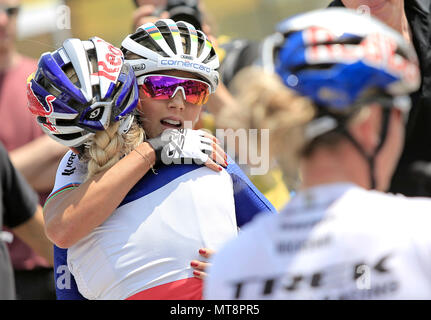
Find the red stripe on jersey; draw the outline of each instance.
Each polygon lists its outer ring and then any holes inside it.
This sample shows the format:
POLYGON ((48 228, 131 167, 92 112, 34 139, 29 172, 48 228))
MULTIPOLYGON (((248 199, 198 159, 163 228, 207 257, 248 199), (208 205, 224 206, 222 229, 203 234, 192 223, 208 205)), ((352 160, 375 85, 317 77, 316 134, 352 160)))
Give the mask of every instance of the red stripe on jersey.
POLYGON ((142 291, 127 298, 126 300, 202 300, 203 281, 199 279, 195 278, 188 278, 175 281, 161 285, 142 291))

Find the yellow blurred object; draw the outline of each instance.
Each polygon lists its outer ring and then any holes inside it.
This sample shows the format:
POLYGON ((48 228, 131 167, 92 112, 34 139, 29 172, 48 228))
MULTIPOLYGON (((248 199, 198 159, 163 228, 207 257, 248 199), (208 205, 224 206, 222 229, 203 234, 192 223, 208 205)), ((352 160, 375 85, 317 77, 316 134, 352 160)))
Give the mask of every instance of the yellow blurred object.
POLYGON ((215 135, 215 129, 216 131, 215 122, 214 116, 210 113, 203 111, 200 116, 199 126, 208 130, 214 135, 215 135))
POLYGON ((231 14, 239 13, 243 13, 246 11, 255 11, 260 4, 261 0, 237 0, 233 1, 229 0, 220 0, 214 1, 204 0, 205 5, 210 12, 219 10, 223 9, 231 14))
MULTIPOLYGON (((201 0, 204 4, 213 28, 212 33, 228 35, 233 38, 242 38, 259 41, 265 36, 273 32, 275 24, 290 15, 320 7, 326 7, 329 0, 234 0, 201 0)), ((135 7, 133 0, 90 0, 22 0, 20 4, 31 10, 47 4, 58 3, 64 3, 70 8, 71 20, 71 29, 68 29, 72 36, 84 40, 94 36, 100 37, 116 46, 120 46, 122 41, 126 36, 134 31, 132 27, 132 17, 135 7)), ((57 49, 63 43, 50 33, 34 36, 28 36, 18 41, 18 48, 20 52, 38 59, 41 53, 57 49)), ((224 52, 218 53, 223 60, 224 52)))
POLYGON ((226 55, 226 51, 220 46, 222 45, 232 40, 233 39, 229 36, 225 35, 221 35, 217 37, 217 45, 215 48, 215 50, 221 63, 222 63, 226 55))
POLYGON ((278 169, 272 169, 265 175, 261 175, 253 176, 249 177, 252 182, 265 196, 272 204, 278 211, 283 208, 285 204, 289 201, 290 197, 289 191, 285 185, 282 178, 282 172, 278 169))
POLYGON ((126 36, 134 31, 132 27, 132 17, 134 5, 132 0, 121 1, 113 0, 94 0, 90 1, 69 1, 68 4, 72 10, 73 31, 75 35, 82 39, 87 39, 93 36, 98 36, 111 43, 116 46, 120 46, 122 41, 126 36))
POLYGON ((216 49, 215 47, 215 50, 220 61, 220 63, 223 61, 226 55, 226 51, 222 48, 221 47, 217 47, 216 49))
POLYGON ((59 2, 56 0, 22 0, 21 3, 21 5, 23 5, 27 7, 35 6, 39 6, 43 4, 47 4, 59 2))
POLYGON ((29 83, 34 77, 36 72, 34 72, 30 74, 27 78, 26 83, 29 83))
POLYGON ((219 37, 218 35, 217 41, 219 45, 226 43, 232 40, 230 36, 226 35, 220 35, 219 37))

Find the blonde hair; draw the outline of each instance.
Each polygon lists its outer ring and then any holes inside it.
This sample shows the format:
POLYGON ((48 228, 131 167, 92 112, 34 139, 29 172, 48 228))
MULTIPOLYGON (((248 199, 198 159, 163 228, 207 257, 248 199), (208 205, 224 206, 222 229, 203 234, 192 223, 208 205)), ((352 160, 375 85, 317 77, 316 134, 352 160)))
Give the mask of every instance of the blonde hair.
POLYGON ((121 159, 121 157, 129 153, 143 141, 145 137, 144 129, 134 120, 128 132, 124 134, 118 133, 120 122, 111 123, 107 129, 96 133, 92 142, 86 153, 86 157, 88 160, 88 171, 87 180, 97 174, 110 168, 121 159))
POLYGON ((283 84, 276 74, 266 72, 262 69, 257 67, 247 67, 240 71, 232 81, 232 91, 237 105, 222 109, 220 116, 216 120, 217 127, 237 129, 241 128, 254 129, 269 129, 270 139, 270 154, 275 157, 282 171, 287 185, 292 188, 296 187, 298 180, 298 170, 301 153, 306 143, 304 133, 305 125, 315 117, 315 107, 309 99, 297 95, 283 84))

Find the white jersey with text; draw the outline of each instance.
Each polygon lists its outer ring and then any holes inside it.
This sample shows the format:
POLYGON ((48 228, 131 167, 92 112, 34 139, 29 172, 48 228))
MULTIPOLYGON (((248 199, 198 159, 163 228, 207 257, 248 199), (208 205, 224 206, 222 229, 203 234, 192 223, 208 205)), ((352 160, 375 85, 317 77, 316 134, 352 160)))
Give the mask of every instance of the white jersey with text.
POLYGON ((339 183, 319 186, 299 192, 277 216, 260 216, 244 228, 239 236, 228 243, 215 255, 204 289, 204 298, 209 299, 431 299, 431 200, 423 198, 410 198, 362 189, 352 184, 339 183))
MULTIPOLYGON (((234 184, 238 185, 237 179, 225 170, 216 173, 204 166, 190 165, 161 166, 156 175, 151 172, 147 173, 129 192, 120 205, 104 223, 94 229, 90 234, 68 249, 61 251, 55 247, 56 270, 62 258, 67 259, 67 266, 73 276, 80 294, 87 299, 198 299, 202 297, 202 281, 194 278, 190 264, 191 260, 201 260, 198 250, 205 247, 217 250, 228 240, 237 235, 239 221, 249 219, 257 212, 270 208, 257 192, 250 192, 256 200, 248 208, 240 209, 250 196, 234 196, 234 184)), ((66 189, 76 187, 83 182, 87 173, 85 164, 81 163, 76 155, 70 152, 65 155, 59 167, 52 197, 66 189)), ((80 299, 77 290, 58 290, 59 281, 57 277, 57 294, 66 299, 80 299)), ((247 189, 241 185, 241 194, 247 189)))

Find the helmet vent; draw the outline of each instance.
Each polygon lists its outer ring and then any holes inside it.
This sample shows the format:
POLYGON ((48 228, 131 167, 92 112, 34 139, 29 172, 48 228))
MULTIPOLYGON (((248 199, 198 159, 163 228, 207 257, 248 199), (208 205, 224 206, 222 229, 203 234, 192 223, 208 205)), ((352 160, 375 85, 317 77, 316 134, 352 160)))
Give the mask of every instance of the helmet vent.
POLYGON ((175 44, 171 31, 168 26, 164 25, 159 25, 158 28, 164 39, 170 48, 174 53, 174 54, 178 54, 177 53, 175 44))
POLYGON ((90 49, 87 53, 89 62, 90 72, 91 73, 96 73, 98 69, 98 67, 97 54, 95 49, 90 49))
POLYGON ((190 54, 191 52, 191 44, 190 37, 182 37, 181 39, 183 47, 184 53, 185 54, 190 54))
POLYGON ((312 70, 328 70, 334 66, 334 64, 332 63, 323 63, 319 64, 312 64, 296 66, 290 69, 290 70, 292 74, 303 71, 312 70))
POLYGON ((137 33, 132 35, 131 38, 132 39, 141 45, 146 47, 151 50, 156 52, 164 57, 170 57, 162 49, 152 37, 148 35, 145 31, 141 31, 137 33))
POLYGON ((205 44, 204 38, 203 40, 201 37, 198 37, 198 49, 197 56, 199 57, 201 54, 204 48, 205 44))
POLYGON ((52 135, 62 140, 69 141, 69 140, 73 140, 79 138, 83 135, 82 132, 77 132, 79 133, 63 134, 54 134, 52 135))
POLYGON ((208 63, 212 60, 216 58, 216 56, 214 48, 212 48, 209 55, 208 54, 207 58, 204 59, 202 63, 204 64, 208 63))
POLYGON ((68 64, 63 68, 64 72, 72 83, 79 88, 81 88, 81 85, 78 77, 75 70, 72 65, 73 64, 68 64))
POLYGON ((39 79, 38 81, 48 92, 56 97, 60 95, 62 91, 55 86, 54 86, 51 81, 48 80, 45 76, 41 74, 39 79))

